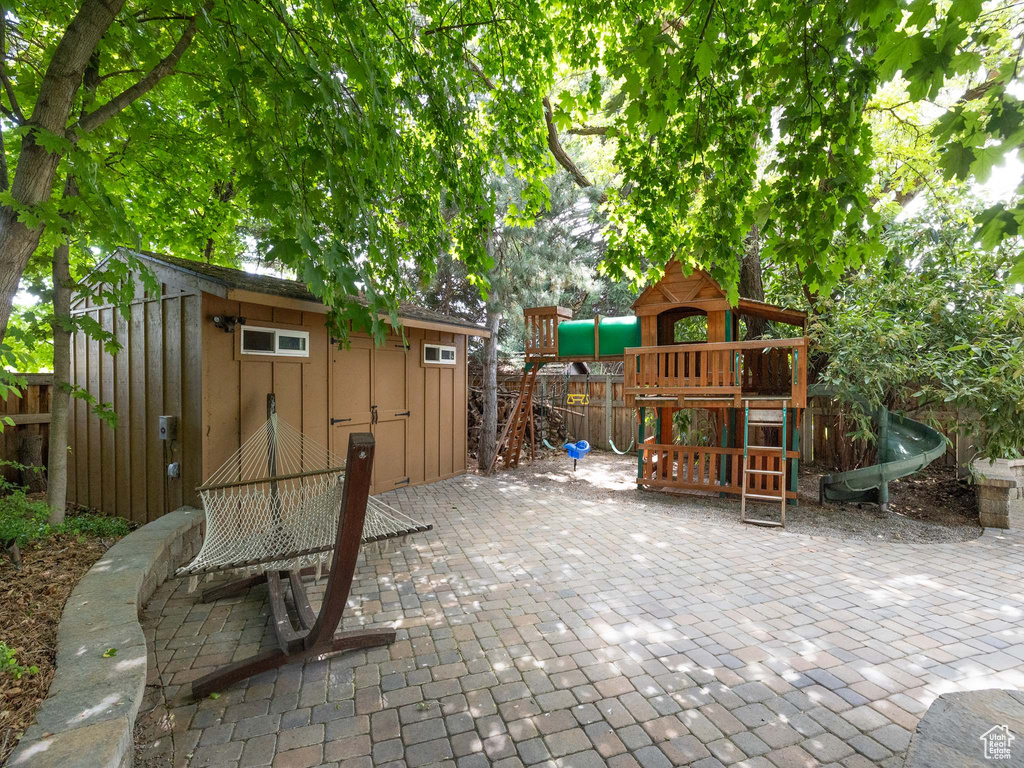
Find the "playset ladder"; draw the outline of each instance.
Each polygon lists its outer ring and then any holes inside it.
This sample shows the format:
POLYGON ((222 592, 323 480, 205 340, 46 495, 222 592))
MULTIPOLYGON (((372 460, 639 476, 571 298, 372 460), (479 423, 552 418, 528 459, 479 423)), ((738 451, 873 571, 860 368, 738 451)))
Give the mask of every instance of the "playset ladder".
POLYGON ((517 466, 528 426, 532 433, 533 395, 540 366, 533 363, 524 373, 520 386, 518 398, 499 438, 495 452, 487 471, 489 473, 493 470, 500 455, 504 467, 517 466))
POLYGON ((782 408, 778 410, 759 410, 755 408, 755 417, 751 419, 751 400, 744 399, 744 433, 741 496, 741 522, 768 527, 785 527, 787 499, 786 479, 787 447, 787 412, 790 400, 785 398, 781 402, 782 408), (755 469, 749 467, 748 446, 750 426, 773 427, 780 428, 781 446, 755 446, 762 449, 778 450, 780 455, 779 470, 755 469), (746 512, 747 499, 764 502, 780 502, 781 521, 747 518, 746 512), (748 491, 750 477, 763 475, 779 477, 780 497, 761 493, 753 493, 748 491))

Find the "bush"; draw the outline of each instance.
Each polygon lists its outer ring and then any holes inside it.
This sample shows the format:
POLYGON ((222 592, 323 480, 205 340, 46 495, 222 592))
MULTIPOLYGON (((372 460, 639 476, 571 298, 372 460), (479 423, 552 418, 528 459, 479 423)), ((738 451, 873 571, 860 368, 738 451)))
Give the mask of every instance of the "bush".
POLYGON ((100 515, 93 513, 77 513, 66 517, 64 522, 57 528, 57 532, 80 537, 84 536, 108 538, 126 536, 130 531, 130 523, 124 518, 100 515))
POLYGON ((0 496, 0 547, 9 546, 12 542, 21 548, 33 542, 58 534, 73 536, 78 538, 87 537, 118 538, 128 534, 131 528, 129 522, 123 518, 106 516, 88 512, 69 514, 61 525, 53 527, 48 524, 49 508, 45 501, 28 499, 23 488, 12 488, 9 484, 5 486, 6 495, 0 496))
POLYGON ((7 544, 11 542, 21 547, 49 535, 51 531, 47 521, 50 507, 43 501, 33 501, 28 499, 23 489, 16 489, 0 498, 0 544, 7 544))

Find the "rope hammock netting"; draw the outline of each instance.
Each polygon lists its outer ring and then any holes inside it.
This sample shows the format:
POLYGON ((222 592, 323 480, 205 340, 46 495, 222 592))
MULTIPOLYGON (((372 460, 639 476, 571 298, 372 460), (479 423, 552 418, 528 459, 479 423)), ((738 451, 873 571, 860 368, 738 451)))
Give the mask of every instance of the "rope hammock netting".
MULTIPOLYGON (((328 450, 283 421, 272 411, 268 420, 198 489, 206 514, 206 533, 200 551, 192 562, 176 571, 179 577, 190 577, 189 591, 195 590, 200 576, 228 570, 244 570, 256 573, 314 567, 319 575, 335 543, 344 485, 344 463, 328 450)), ((388 540, 431 529, 374 497, 369 496, 362 538, 364 544, 388 540)))

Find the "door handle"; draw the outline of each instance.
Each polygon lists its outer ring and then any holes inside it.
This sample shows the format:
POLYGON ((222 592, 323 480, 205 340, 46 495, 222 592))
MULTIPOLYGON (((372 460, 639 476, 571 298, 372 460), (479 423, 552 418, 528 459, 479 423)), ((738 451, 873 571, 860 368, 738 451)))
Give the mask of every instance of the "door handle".
POLYGON ((378 421, 378 413, 376 405, 371 405, 371 424, 376 424, 378 421))
POLYGON ((330 423, 332 426, 339 423, 349 422, 353 420, 350 418, 331 418, 330 423))

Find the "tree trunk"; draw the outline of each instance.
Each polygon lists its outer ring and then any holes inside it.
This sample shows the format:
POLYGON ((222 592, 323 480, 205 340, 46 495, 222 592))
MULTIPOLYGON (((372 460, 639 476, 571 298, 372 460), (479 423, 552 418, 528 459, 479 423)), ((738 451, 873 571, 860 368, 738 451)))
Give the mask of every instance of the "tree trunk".
MULTIPOLYGON (((759 230, 755 224, 751 229, 744 241, 744 252, 740 266, 740 280, 738 289, 740 297, 764 302, 764 290, 762 268, 760 257, 760 251, 759 230)), ((761 338, 767 330, 767 321, 759 317, 748 315, 744 317, 746 324, 746 340, 761 338)))
POLYGON ((42 450, 43 436, 38 434, 24 434, 20 440, 18 462, 22 465, 21 476, 22 484, 27 488, 29 493, 40 493, 47 491, 47 481, 45 473, 45 468, 42 458, 42 450))
MULTIPOLYGON (((23 136, 16 169, 10 191, 12 197, 20 206, 33 207, 49 200, 60 155, 49 152, 35 140, 35 129, 42 129, 61 136, 65 135, 71 110, 86 67, 98 43, 124 5, 124 0, 85 0, 55 49, 39 88, 38 95, 27 124, 29 129, 23 136)), ((5 336, 14 298, 25 266, 39 243, 43 227, 30 228, 20 221, 18 212, 12 206, 0 206, 0 340, 5 336)))
POLYGON ((487 311, 486 326, 491 335, 485 342, 485 350, 481 426, 479 434, 478 457, 478 467, 485 472, 490 465, 497 447, 497 408, 498 404, 497 391, 498 333, 502 316, 502 312, 493 305, 489 305, 487 311))
POLYGON ((70 360, 71 336, 69 328, 70 316, 71 282, 69 263, 69 241, 65 240, 54 252, 52 269, 54 288, 54 315, 52 323, 54 355, 53 364, 53 381, 51 400, 51 418, 49 440, 47 502, 51 509, 49 519, 50 525, 58 525, 63 522, 67 501, 68 434, 70 403, 70 360))

